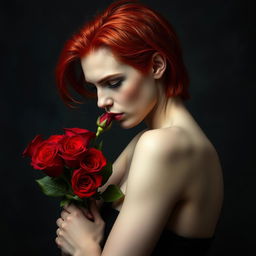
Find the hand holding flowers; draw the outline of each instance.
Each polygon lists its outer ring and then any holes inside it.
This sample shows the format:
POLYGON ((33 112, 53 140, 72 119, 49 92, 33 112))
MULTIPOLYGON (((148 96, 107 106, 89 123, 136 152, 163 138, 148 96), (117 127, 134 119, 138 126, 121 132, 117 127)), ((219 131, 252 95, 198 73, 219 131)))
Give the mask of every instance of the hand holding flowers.
POLYGON ((27 156, 31 158, 31 164, 34 169, 42 171, 47 176, 36 180, 40 187, 43 193, 49 196, 62 197, 60 204, 63 208, 61 216, 57 221, 57 236, 55 240, 59 248, 68 255, 101 255, 101 250, 100 243, 103 239, 105 224, 98 210, 95 200, 102 199, 107 202, 112 202, 124 196, 120 189, 114 184, 108 186, 106 190, 102 193, 98 192, 98 188, 104 185, 107 181, 112 173, 112 164, 107 162, 107 160, 102 152, 102 141, 98 144, 98 139, 100 135, 111 127, 112 121, 118 119, 117 115, 109 113, 105 113, 97 119, 97 124, 98 128, 96 134, 88 130, 79 128, 64 128, 65 133, 60 135, 52 135, 48 139, 44 139, 40 134, 36 136, 23 152, 23 156, 27 156))

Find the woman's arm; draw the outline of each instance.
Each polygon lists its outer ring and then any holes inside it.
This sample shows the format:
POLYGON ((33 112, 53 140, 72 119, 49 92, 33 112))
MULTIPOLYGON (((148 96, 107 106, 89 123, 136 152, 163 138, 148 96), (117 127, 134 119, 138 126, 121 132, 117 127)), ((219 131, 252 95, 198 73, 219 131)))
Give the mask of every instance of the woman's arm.
POLYGON ((136 146, 129 173, 126 194, 122 208, 111 231, 101 254, 103 256, 147 256, 151 254, 170 215, 175 204, 184 190, 188 183, 188 166, 187 155, 183 153, 184 147, 179 147, 180 133, 176 131, 170 133, 170 130, 167 135, 160 132, 152 130, 144 133, 139 140, 136 146))
MULTIPOLYGON (((129 168, 129 163, 132 157, 134 150, 135 147, 140 137, 146 130, 143 130, 136 135, 125 148, 113 164, 112 169, 113 167, 113 172, 108 181, 103 186, 99 188, 99 192, 102 192, 111 184, 119 185, 128 168, 129 168)), ((99 210, 100 209, 104 201, 102 200, 97 200, 96 202, 98 206, 99 210)))

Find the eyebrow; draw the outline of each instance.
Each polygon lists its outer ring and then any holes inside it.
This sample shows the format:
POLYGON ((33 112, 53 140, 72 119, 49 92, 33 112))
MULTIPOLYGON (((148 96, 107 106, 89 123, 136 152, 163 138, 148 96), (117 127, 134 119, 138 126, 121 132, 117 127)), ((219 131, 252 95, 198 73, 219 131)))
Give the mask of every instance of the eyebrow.
MULTIPOLYGON (((99 80, 97 83, 100 84, 106 81, 107 80, 112 79, 110 78, 116 77, 122 75, 121 73, 116 73, 118 74, 114 74, 108 75, 105 77, 99 80)), ((88 82, 90 81, 85 80, 88 82)))

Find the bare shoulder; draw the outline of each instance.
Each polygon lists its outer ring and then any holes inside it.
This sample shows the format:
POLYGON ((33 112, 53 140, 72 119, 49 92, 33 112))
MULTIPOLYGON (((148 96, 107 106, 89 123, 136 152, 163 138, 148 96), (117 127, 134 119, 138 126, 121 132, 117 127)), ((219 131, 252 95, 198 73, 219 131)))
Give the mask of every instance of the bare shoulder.
POLYGON ((139 139, 138 144, 139 145, 148 149, 154 150, 156 155, 157 153, 162 154, 166 154, 170 155, 174 154, 175 155, 179 153, 180 154, 191 154, 193 150, 193 143, 188 133, 182 128, 177 126, 173 126, 173 127, 164 128, 145 131, 139 139))
POLYGON ((132 158, 132 155, 136 146, 137 142, 138 142, 142 135, 148 131, 147 129, 144 129, 135 136, 133 138, 129 143, 122 153, 124 152, 127 155, 128 161, 131 156, 132 158))
MULTIPOLYGON (((135 148, 128 179, 128 184, 139 182, 138 187, 144 182, 148 184, 151 179, 153 185, 155 181, 159 185, 167 181, 176 180, 176 185, 171 187, 176 187, 180 191, 186 186, 185 184, 189 178, 190 174, 190 169, 194 156, 194 146, 188 134, 180 127, 170 127, 166 128, 156 129, 145 131, 140 137, 135 148), (135 178, 138 174, 144 176, 143 181, 135 178), (145 173, 142 173, 144 169, 145 173), (165 177, 164 180, 161 178, 165 177)), ((165 186, 169 189, 169 185, 165 186)))
POLYGON ((215 148, 209 140, 205 135, 201 133, 191 132, 191 131, 179 126, 174 126, 166 128, 156 129, 145 131, 140 137, 137 143, 137 153, 144 150, 150 151, 153 155, 167 159, 168 157, 168 162, 176 163, 179 162, 183 164, 187 163, 187 167, 188 166, 192 167, 192 162, 196 170, 199 165, 204 163, 207 158, 205 165, 215 162, 219 162, 218 155, 215 148))

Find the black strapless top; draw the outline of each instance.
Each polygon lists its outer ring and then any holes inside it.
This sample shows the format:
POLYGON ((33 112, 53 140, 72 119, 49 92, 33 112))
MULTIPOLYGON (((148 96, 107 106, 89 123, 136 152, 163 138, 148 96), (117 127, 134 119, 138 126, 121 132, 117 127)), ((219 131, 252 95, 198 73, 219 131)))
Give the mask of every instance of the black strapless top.
MULTIPOLYGON (((164 229, 151 255, 152 256, 158 256, 162 255, 167 256, 167 255, 176 256, 185 256, 190 255, 205 256, 209 250, 213 241, 215 238, 215 236, 208 238, 189 238, 180 236, 169 230, 164 229)), ((103 249, 109 234, 116 219, 119 213, 120 212, 112 207, 112 203, 106 203, 105 201, 101 209, 101 216, 105 222, 105 226, 104 239, 101 245, 102 249, 103 249)))

